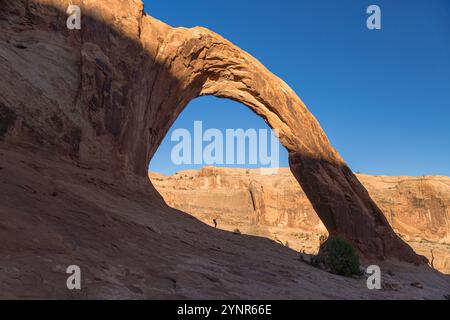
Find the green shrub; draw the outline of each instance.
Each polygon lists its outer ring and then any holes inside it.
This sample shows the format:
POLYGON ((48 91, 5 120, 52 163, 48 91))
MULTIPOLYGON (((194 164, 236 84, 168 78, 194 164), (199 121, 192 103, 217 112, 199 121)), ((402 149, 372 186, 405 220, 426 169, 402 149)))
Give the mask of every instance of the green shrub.
POLYGON ((331 236, 322 246, 320 251, 321 260, 328 269, 333 273, 345 276, 360 275, 360 266, 358 254, 351 244, 342 238, 334 236, 331 236))
POLYGON ((241 235, 242 234, 240 230, 236 228, 233 232, 233 234, 237 235, 241 235))

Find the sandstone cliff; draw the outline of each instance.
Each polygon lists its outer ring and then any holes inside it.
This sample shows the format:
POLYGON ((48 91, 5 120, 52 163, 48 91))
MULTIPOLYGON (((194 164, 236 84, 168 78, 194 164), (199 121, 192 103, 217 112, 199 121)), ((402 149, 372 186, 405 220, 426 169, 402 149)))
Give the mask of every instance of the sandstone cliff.
MULTIPOLYGON (((206 167, 199 171, 182 171, 170 177, 154 173, 149 174, 150 179, 169 205, 180 210, 190 213, 213 227, 215 218, 219 228, 231 231, 237 228, 247 234, 266 236, 289 246, 294 249, 311 253, 317 253, 320 235, 327 235, 326 229, 318 217, 306 196, 288 169, 282 168, 276 175, 262 175, 259 170, 252 170, 206 167)), ((450 273, 450 177, 398 177, 374 176, 358 174, 357 176, 383 211, 394 230, 419 253, 425 255, 439 271, 450 273)))

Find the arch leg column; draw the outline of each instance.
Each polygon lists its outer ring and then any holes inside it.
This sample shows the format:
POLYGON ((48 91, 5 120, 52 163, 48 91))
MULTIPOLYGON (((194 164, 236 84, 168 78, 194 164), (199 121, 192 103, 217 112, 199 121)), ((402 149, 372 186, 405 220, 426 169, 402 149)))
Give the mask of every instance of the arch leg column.
POLYGON ((289 160, 291 171, 299 182, 315 210, 331 235, 338 235, 349 241, 359 251, 363 258, 381 260, 388 258, 396 258, 409 262, 419 264, 424 262, 421 256, 415 254, 411 247, 398 237, 392 229, 382 212, 370 197, 367 191, 350 169, 346 165, 338 166, 322 160, 308 158, 298 153, 290 153, 289 160))

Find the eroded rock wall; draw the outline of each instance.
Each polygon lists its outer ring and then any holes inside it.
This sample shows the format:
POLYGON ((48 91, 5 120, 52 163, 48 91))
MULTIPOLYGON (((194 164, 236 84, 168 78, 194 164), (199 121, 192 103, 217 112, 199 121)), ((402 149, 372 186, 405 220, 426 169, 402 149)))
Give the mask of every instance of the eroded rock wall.
MULTIPOLYGON (((327 235, 326 228, 318 217, 308 199, 289 169, 282 168, 275 175, 264 175, 258 170, 206 167, 198 171, 182 171, 172 176, 166 176, 154 173, 149 174, 151 181, 170 206, 191 214, 207 224, 214 226, 214 219, 218 228, 230 231, 237 229, 244 233, 268 237, 296 250, 316 254, 319 247, 320 235, 327 235)), ((450 177, 394 177, 357 174, 358 179, 363 183, 382 210, 396 233, 413 247, 415 251, 427 257, 434 267, 443 272, 450 273, 450 177)))

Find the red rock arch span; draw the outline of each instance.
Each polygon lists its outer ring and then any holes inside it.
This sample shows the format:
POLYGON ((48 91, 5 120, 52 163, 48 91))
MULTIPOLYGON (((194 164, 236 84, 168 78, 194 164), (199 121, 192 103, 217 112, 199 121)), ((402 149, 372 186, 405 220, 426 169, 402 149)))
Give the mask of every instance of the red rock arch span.
POLYGON ((247 106, 266 121, 273 128, 278 130, 280 142, 289 150, 290 168, 304 190, 322 221, 332 235, 340 235, 352 242, 365 257, 381 259, 388 257, 393 257, 413 262, 421 261, 413 250, 394 233, 381 211, 370 197, 368 193, 330 143, 320 125, 301 100, 289 86, 269 71, 256 59, 220 36, 204 28, 172 28, 150 18, 150 23, 160 27, 157 38, 162 39, 155 51, 155 59, 159 64, 159 77, 154 94, 168 89, 170 96, 165 96, 159 103, 159 115, 168 120, 163 126, 158 128, 158 138, 148 151, 149 161, 164 136, 177 117, 190 100, 202 95, 213 95, 217 97, 232 99, 247 106), (173 89, 164 79, 168 73, 174 78, 179 79, 173 89))
POLYGON ((273 128, 278 129, 280 142, 289 150, 290 167, 331 235, 340 235, 351 241, 365 258, 396 258, 411 262, 421 262, 420 257, 394 233, 378 207, 330 143, 317 121, 291 88, 250 55, 215 33, 203 28, 173 28, 145 14, 140 0, 83 1, 55 0, 7 1, 0 11, 0 16, 10 58, 21 62, 6 67, 10 81, 3 83, 2 108, 14 115, 6 125, 6 131, 1 138, 8 142, 30 143, 40 148, 47 148, 76 158, 83 162, 105 167, 110 171, 124 173, 130 183, 137 176, 146 177, 148 163, 176 118, 191 100, 202 95, 212 95, 241 102, 263 118, 273 128), (80 5, 83 17, 81 31, 66 29, 66 10, 69 4, 80 5), (29 82, 26 70, 41 70, 35 74, 39 81, 29 82), (13 47, 14 42, 28 44, 13 47), (31 104, 28 96, 36 98, 31 104), (17 96, 16 92, 28 92, 17 96), (31 60, 33 65, 25 67, 31 60))

